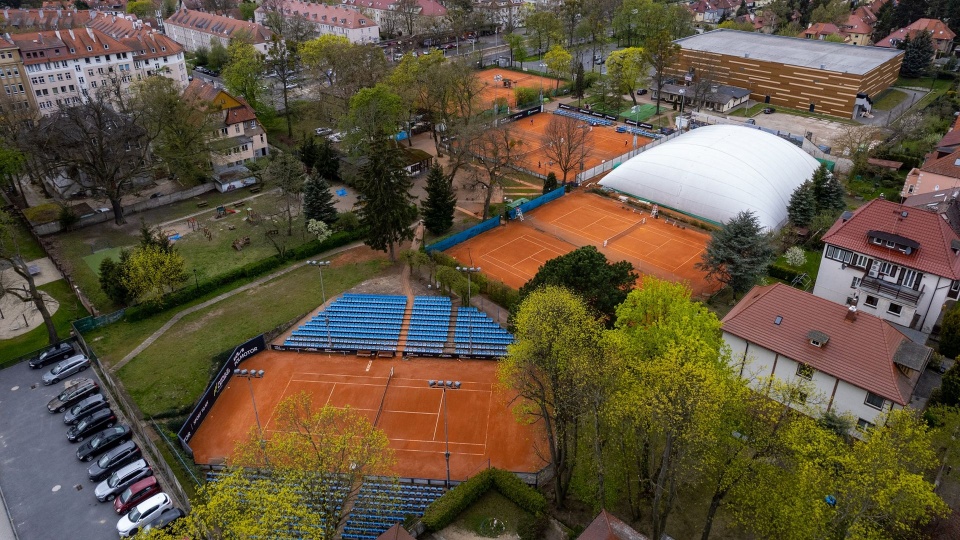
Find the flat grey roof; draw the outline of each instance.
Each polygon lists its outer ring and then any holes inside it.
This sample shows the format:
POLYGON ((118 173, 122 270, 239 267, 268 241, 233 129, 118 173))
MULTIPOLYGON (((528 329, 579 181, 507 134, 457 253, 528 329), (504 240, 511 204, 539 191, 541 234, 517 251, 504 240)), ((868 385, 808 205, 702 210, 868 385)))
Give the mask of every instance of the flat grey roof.
POLYGON ((674 41, 684 49, 725 54, 731 56, 743 57, 795 66, 818 69, 836 72, 863 75, 887 61, 904 53, 900 50, 868 46, 858 46, 817 40, 724 29, 720 29, 679 39, 674 41))

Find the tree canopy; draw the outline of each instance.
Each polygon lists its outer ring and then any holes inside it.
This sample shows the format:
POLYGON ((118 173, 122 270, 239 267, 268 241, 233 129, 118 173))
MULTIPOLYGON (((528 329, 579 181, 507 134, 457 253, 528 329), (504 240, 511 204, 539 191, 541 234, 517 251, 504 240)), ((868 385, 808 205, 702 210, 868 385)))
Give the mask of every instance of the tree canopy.
POLYGON ((456 193, 451 184, 445 176, 440 164, 434 164, 428 173, 426 190, 427 197, 422 206, 422 213, 425 227, 431 232, 438 235, 446 232, 452 227, 457 200, 456 193))
POLYGON ((562 256, 549 260, 538 270, 537 274, 520 289, 520 299, 524 298, 539 288, 546 285, 562 286, 579 295, 596 314, 612 323, 618 305, 623 302, 639 277, 634 271, 633 265, 626 261, 610 263, 604 254, 599 252, 595 246, 584 246, 562 256))
POLYGON ((735 295, 743 294, 751 289, 766 272, 767 265, 774 259, 774 250, 757 217, 752 211, 742 211, 713 233, 701 260, 696 267, 707 272, 707 278, 715 280, 731 288, 735 295))

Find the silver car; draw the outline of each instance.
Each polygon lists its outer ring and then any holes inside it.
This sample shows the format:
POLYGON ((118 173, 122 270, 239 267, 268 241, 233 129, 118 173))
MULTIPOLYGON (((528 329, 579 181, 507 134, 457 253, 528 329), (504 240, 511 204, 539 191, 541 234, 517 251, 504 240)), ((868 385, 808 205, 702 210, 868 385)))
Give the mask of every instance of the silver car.
POLYGON ((139 480, 153 475, 153 471, 147 464, 145 460, 140 459, 123 467, 95 487, 95 494, 99 502, 104 502, 112 500, 125 489, 134 483, 139 480))
POLYGON ((83 371, 90 366, 90 360, 85 356, 81 354, 71 357, 58 363, 41 377, 44 385, 49 385, 58 383, 62 379, 83 371))

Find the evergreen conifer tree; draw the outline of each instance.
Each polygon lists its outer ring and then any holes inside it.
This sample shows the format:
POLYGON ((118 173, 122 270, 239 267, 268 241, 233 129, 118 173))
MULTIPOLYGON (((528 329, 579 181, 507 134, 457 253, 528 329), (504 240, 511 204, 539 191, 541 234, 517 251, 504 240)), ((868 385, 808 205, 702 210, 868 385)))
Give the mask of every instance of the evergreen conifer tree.
POLYGON ((817 207, 812 188, 812 183, 807 181, 796 189, 792 194, 790 200, 787 210, 789 219, 792 224, 797 227, 808 227, 817 211, 817 207))
POLYGON ((767 271, 767 267, 774 258, 774 250, 757 217, 752 211, 741 211, 721 228, 713 233, 700 262, 696 266, 700 269, 706 271, 708 279, 714 279, 732 288, 735 297, 750 290, 767 271))
POLYGON ((818 201, 818 212, 829 212, 834 215, 846 208, 845 193, 844 187, 840 182, 836 175, 828 174, 828 178, 822 194, 822 200, 818 201))
POLYGON ((903 42, 904 56, 900 72, 901 76, 911 78, 916 78, 924 76, 928 71, 934 55, 934 50, 931 36, 929 32, 922 31, 911 39, 909 35, 903 42))
POLYGON ((417 217, 417 209, 409 193, 413 183, 405 172, 399 150, 391 141, 370 152, 365 163, 360 167, 359 182, 358 186, 365 199, 361 201, 359 212, 360 223, 367 231, 368 237, 365 243, 375 249, 389 253, 391 260, 396 260, 395 251, 396 243, 413 238, 413 231, 410 225, 417 217))
POLYGON ((304 187, 304 199, 303 203, 304 215, 307 222, 311 219, 321 221, 328 225, 335 223, 337 219, 337 211, 334 204, 334 199, 328 183, 322 176, 316 175, 307 180, 304 187))
POLYGON ((316 159, 313 166, 318 176, 326 179, 330 182, 336 182, 341 181, 340 170, 340 154, 332 145, 328 139, 323 139, 318 146, 316 154, 316 159))
POLYGON ((550 172, 544 181, 543 190, 544 194, 548 193, 552 191, 558 187, 558 181, 554 172, 550 172))
POLYGON ((449 230, 453 224, 455 208, 457 200, 455 191, 444 174, 440 165, 434 164, 429 171, 426 188, 427 197, 423 204, 422 209, 424 224, 431 233, 439 235, 449 230))

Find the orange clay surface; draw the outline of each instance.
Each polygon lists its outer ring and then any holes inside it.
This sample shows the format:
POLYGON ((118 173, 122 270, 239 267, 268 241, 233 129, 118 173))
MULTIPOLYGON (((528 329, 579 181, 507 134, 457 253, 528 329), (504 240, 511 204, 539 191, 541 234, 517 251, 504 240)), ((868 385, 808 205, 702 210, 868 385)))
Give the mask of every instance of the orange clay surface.
MULTIPOLYGON (((269 350, 244 361, 242 368, 266 370, 265 378, 251 381, 260 418, 267 438, 276 430, 272 415, 281 399, 300 392, 312 394, 314 406, 350 407, 375 421, 382 399, 383 407, 376 425, 388 435, 396 459, 395 474, 404 477, 441 479, 446 477, 444 422, 441 390, 427 387, 428 379, 457 380, 463 382, 460 389, 447 391, 451 479, 466 479, 488 465, 518 472, 535 472, 547 465, 537 454, 547 454, 540 424, 520 424, 514 415, 511 397, 496 388, 496 362, 476 360, 426 359, 375 359, 269 350), (387 387, 387 378, 392 367, 395 373, 387 387)), ((190 443, 197 464, 213 464, 229 457, 237 441, 244 439, 257 426, 247 380, 233 377, 190 443)))
POLYGON ((448 254, 462 262, 481 267, 483 272, 515 288, 519 288, 532 278, 546 261, 586 245, 594 245, 611 261, 625 260, 632 263, 638 272, 669 280, 687 282, 695 296, 707 294, 717 289, 719 285, 705 281, 705 274, 693 266, 699 262, 710 236, 687 225, 685 229, 667 224, 665 218, 653 219, 648 211, 633 210, 614 200, 578 190, 524 214, 524 221, 512 220, 506 225, 481 234, 448 250, 448 254), (610 240, 614 236, 629 229, 623 236, 610 240))
MULTIPOLYGON (((516 121, 510 125, 515 137, 524 143, 515 151, 516 156, 512 161, 516 166, 545 175, 553 171, 559 180, 563 178, 563 173, 556 164, 550 165, 550 158, 542 151, 545 145, 544 134, 547 124, 554 113, 546 112, 516 121)), ((479 96, 481 109, 492 109, 496 98, 506 98, 511 108, 516 107, 513 88, 504 88, 502 79, 511 79, 514 88, 518 86, 536 89, 539 93, 542 84, 543 89, 553 89, 556 84, 556 79, 496 68, 477 72, 476 77, 486 86, 479 96), (494 79, 498 75, 503 78, 499 81, 494 79)), ((584 160, 583 167, 586 170, 626 153, 634 148, 634 135, 625 133, 616 133, 615 127, 592 126, 592 138, 589 151, 584 160)), ((636 136, 636 148, 641 147, 649 143, 652 139, 636 136)), ((568 181, 572 181, 580 169, 578 165, 574 170, 568 172, 568 181)), ((590 125, 584 124, 590 130, 590 125)))

